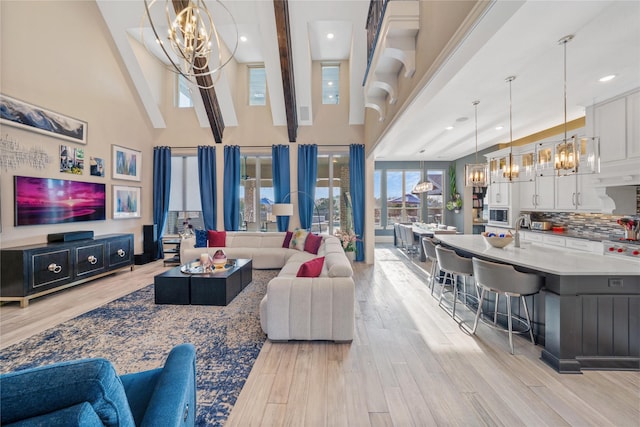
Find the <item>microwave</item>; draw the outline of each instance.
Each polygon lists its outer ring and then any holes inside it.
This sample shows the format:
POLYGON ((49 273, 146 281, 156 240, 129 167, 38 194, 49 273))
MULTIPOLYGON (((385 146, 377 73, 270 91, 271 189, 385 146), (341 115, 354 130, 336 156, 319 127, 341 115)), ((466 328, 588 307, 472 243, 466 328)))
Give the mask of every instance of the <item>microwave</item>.
POLYGON ((488 225, 501 226, 511 227, 511 214, 509 208, 493 208, 489 207, 489 214, 488 225))

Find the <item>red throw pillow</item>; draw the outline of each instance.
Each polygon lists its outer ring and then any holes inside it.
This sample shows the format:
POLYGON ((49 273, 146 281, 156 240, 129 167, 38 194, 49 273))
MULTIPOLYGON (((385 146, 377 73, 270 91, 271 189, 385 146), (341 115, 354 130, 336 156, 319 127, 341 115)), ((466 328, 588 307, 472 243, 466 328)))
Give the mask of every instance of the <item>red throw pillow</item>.
POLYGON ((324 262, 325 257, 318 257, 320 258, 315 258, 302 264, 299 269, 297 273, 296 277, 319 277, 320 273, 321 273, 324 262))
POLYGON ((287 231, 282 245, 283 248, 289 248, 291 240, 293 236, 293 232, 287 231))
POLYGON ((208 230, 208 247, 226 247, 226 231, 208 230))
POLYGON ((315 234, 309 233, 306 240, 305 239, 304 251, 314 254, 317 254, 323 238, 320 236, 315 234))

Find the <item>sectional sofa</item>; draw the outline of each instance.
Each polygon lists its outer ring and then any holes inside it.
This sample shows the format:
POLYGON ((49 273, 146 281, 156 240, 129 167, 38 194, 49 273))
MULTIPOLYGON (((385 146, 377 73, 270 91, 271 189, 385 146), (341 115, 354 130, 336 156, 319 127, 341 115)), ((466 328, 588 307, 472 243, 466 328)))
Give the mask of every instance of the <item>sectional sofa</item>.
POLYGON ((252 258, 253 269, 280 269, 279 275, 268 283, 266 294, 260 304, 260 319, 262 328, 270 340, 276 341, 299 340, 331 340, 339 342, 352 342, 354 331, 354 320, 355 288, 351 263, 345 254, 338 238, 334 236, 322 235, 322 240, 316 254, 296 249, 285 244, 286 232, 227 232, 224 246, 208 247, 195 247, 195 238, 183 239, 180 248, 181 263, 197 260, 202 253, 214 254, 216 250, 221 249, 225 252, 228 258, 252 258), (296 277, 302 264, 318 257, 324 257, 324 263, 318 277, 296 277))

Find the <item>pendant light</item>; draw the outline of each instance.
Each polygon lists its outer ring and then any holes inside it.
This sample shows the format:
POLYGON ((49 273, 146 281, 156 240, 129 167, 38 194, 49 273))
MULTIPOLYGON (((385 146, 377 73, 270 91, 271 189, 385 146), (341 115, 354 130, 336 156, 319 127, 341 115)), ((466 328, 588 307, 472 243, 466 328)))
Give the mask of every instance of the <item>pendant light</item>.
POLYGON ((517 180, 519 176, 519 166, 513 153, 513 138, 512 115, 512 83, 514 79, 515 81, 516 76, 509 76, 504 80, 509 83, 509 124, 510 128, 509 132, 510 138, 510 148, 509 155, 504 164, 502 168, 502 175, 505 180, 509 182, 513 182, 517 180))
POLYGON ((558 176, 586 173, 599 173, 599 138, 595 137, 579 137, 575 135, 568 137, 567 126, 567 44, 575 37, 572 35, 567 35, 559 40, 558 43, 563 46, 564 72, 563 84, 564 104, 564 136, 562 141, 558 143, 554 143, 554 167, 555 171, 558 176))
POLYGON ((487 187, 488 166, 486 162, 481 164, 478 161, 478 131, 477 106, 481 102, 477 100, 472 103, 475 109, 475 164, 465 164, 465 187, 487 187))
MULTIPOLYGON (((433 190, 433 183, 429 181, 427 180, 429 179, 424 179, 418 183, 414 186, 411 192, 413 194, 418 194, 427 192, 433 190)), ((421 160, 421 176, 424 172, 424 170, 423 163, 421 160)))

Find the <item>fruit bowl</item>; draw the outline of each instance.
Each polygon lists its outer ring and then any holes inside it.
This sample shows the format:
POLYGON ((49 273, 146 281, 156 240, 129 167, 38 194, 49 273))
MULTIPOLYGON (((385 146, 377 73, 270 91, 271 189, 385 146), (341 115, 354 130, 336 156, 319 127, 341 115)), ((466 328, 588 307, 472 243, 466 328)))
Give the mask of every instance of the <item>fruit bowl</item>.
POLYGON ((486 242, 490 245, 496 248, 503 248, 507 246, 513 242, 513 235, 506 233, 503 235, 495 235, 494 233, 490 233, 484 232, 482 235, 486 242))

